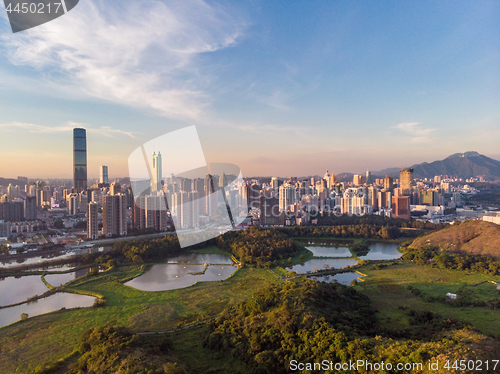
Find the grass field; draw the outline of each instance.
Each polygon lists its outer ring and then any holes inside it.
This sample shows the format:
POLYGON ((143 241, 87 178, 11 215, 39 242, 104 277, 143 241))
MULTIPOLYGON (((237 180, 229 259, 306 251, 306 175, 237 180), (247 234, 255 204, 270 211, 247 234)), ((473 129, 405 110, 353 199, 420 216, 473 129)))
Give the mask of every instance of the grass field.
MULTIPOLYGON (((104 307, 63 310, 32 318, 0 329, 0 373, 28 372, 43 363, 53 362, 70 354, 77 344, 83 331, 92 327, 102 326, 111 321, 130 328, 135 332, 148 331, 165 331, 217 315, 224 309, 250 298, 261 288, 271 284, 279 284, 288 273, 281 268, 263 269, 245 266, 225 281, 199 283, 183 289, 158 292, 140 291, 124 285, 124 281, 139 275, 143 270, 142 265, 119 266, 93 276, 89 276, 72 281, 67 288, 68 291, 98 295, 106 300, 104 307)), ((469 291, 474 299, 485 301, 500 297, 494 285, 486 282, 493 281, 500 283, 500 277, 494 277, 483 274, 441 269, 401 262, 375 271, 371 263, 356 269, 367 276, 355 288, 370 298, 383 325, 389 329, 403 329, 409 326, 408 313, 400 307, 418 310, 429 310, 445 317, 470 323, 483 333, 492 336, 500 336, 500 310, 490 310, 484 307, 454 307, 445 302, 427 302, 421 297, 414 295, 407 287, 411 285, 427 295, 436 297, 463 290, 469 291)), ((202 340, 207 328, 201 325, 171 334, 175 349, 171 354, 187 365, 190 372, 210 372, 225 373, 246 372, 244 364, 226 355, 222 357, 202 347, 202 340)), ((301 251, 290 260, 283 260, 283 265, 301 263, 312 258, 312 254, 300 243, 301 251)), ((218 248, 212 246, 194 252, 228 254, 218 248)))
POLYGON ((429 310, 439 314, 446 318, 458 320, 469 323, 483 333, 492 336, 500 336, 500 310, 493 310, 483 307, 455 307, 445 302, 425 302, 422 297, 416 296, 406 287, 410 284, 427 295, 436 297, 448 293, 456 293, 459 289, 464 288, 472 290, 479 300, 488 300, 500 297, 493 284, 485 283, 475 286, 478 282, 493 281, 500 282, 500 277, 489 276, 481 273, 468 273, 463 271, 439 269, 428 266, 421 266, 410 263, 401 263, 378 270, 371 270, 372 265, 367 265, 358 269, 361 273, 366 274, 365 281, 358 284, 355 288, 370 298, 374 306, 378 311, 381 322, 389 329, 401 329, 409 326, 407 313, 399 307, 404 307, 416 310, 429 310))
POLYGON ((134 331, 160 331, 169 330, 177 326, 216 315, 226 308, 249 298, 262 287, 280 282, 279 278, 266 269, 244 268, 239 270, 230 278, 221 282, 203 282, 187 288, 177 290, 160 292, 148 292, 136 290, 119 282, 123 279, 128 279, 140 271, 140 265, 116 268, 97 276, 83 278, 72 283, 70 289, 75 291, 92 293, 102 295, 106 301, 106 306, 97 308, 85 308, 56 312, 32 318, 0 329, 0 366, 4 372, 12 373, 19 372, 26 372, 42 363, 51 362, 72 352, 82 333, 89 328, 103 325, 110 321, 115 321, 119 324, 130 327, 134 331))

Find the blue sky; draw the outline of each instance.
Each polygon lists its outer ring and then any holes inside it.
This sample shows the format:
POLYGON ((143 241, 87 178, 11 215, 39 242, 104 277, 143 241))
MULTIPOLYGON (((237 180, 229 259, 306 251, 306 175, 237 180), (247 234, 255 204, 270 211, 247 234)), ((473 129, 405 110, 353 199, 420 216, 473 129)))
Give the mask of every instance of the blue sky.
POLYGON ((142 144, 169 131, 196 124, 208 162, 230 162, 239 165, 245 175, 295 175, 324 174, 324 170, 360 172, 442 159, 453 153, 473 150, 500 160, 498 145, 500 130, 500 2, 496 1, 355 1, 251 1, 247 2, 213 1, 111 1, 81 0, 78 6, 64 16, 36 28, 12 34, 3 8, 0 21, 0 177, 71 177, 71 128, 81 126, 88 129, 89 177, 98 176, 99 165, 108 165, 111 178, 128 175, 127 160, 131 152, 142 144))

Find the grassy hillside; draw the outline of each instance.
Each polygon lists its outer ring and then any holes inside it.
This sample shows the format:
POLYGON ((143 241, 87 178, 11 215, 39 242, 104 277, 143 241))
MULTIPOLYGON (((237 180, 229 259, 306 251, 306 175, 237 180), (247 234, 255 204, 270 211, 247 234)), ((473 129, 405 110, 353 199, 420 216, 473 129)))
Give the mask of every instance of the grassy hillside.
POLYGON ((467 221, 467 222, 444 229, 416 239, 408 248, 419 248, 428 245, 438 246, 441 250, 474 254, 492 257, 500 259, 500 225, 482 221, 467 221))

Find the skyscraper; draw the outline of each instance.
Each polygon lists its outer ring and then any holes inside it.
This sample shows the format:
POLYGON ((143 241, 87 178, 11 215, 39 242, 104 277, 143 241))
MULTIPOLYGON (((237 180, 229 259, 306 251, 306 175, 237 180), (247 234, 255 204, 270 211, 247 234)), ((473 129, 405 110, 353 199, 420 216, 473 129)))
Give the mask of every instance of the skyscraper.
POLYGON ((370 184, 372 183, 371 173, 370 171, 366 171, 365 183, 370 184))
POLYGON ((296 194, 296 190, 294 186, 290 185, 282 185, 279 189, 279 210, 281 211, 285 211, 290 210, 292 205, 296 202, 295 196, 296 194))
POLYGON ((401 170, 400 175, 400 185, 402 196, 408 196, 411 194, 411 190, 413 179, 413 170, 414 169, 410 168, 409 169, 401 170))
POLYGON ((337 183, 337 179, 334 173, 332 173, 330 179, 330 187, 331 187, 337 183))
POLYGON ((88 238, 92 240, 98 239, 98 204, 95 202, 91 202, 87 204, 87 228, 88 238))
POLYGON ((74 185, 76 192, 80 193, 87 189, 87 157, 86 134, 86 130, 82 128, 76 128, 73 130, 74 142, 74 165, 73 169, 74 175, 74 185))
POLYGON ((392 199, 392 210, 394 218, 410 219, 410 200, 408 196, 393 196, 392 199))
POLYGON ((24 202, 25 219, 28 220, 36 220, 37 218, 37 214, 36 197, 32 196, 27 196, 24 202))
POLYGON ((100 170, 100 183, 103 184, 107 184, 108 182, 108 167, 103 165, 100 170))
POLYGON ((362 175, 357 175, 357 174, 353 176, 353 185, 356 186, 360 186, 365 183, 364 178, 362 175))
POLYGON ((394 190, 393 189, 393 178, 386 175, 385 174, 384 183, 384 189, 390 191, 394 190))
POLYGON ((162 176, 162 160, 160 152, 157 154, 154 152, 152 156, 151 167, 151 182, 152 184, 151 189, 152 193, 153 191, 162 190, 162 184, 161 186, 162 176))
POLYGON ((106 237, 110 237, 114 235, 127 235, 127 213, 126 196, 123 194, 118 194, 116 195, 105 195, 103 198, 103 233, 106 237))

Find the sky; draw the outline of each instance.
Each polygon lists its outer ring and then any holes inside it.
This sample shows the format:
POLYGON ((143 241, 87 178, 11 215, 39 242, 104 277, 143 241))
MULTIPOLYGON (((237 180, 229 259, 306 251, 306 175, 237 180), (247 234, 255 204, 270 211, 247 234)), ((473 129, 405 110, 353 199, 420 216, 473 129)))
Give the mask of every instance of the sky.
POLYGON ((500 2, 496 1, 260 1, 154 1, 83 0, 67 14, 41 26, 13 34, 2 4, 0 13, 0 177, 72 178, 72 128, 87 128, 88 178, 98 177, 100 165, 108 165, 110 179, 129 176, 127 158, 141 145, 172 131, 195 125, 208 163, 225 162, 239 165, 244 176, 289 176, 322 175, 327 168, 331 173, 371 171, 444 159, 454 153, 472 151, 500 160, 500 2))

